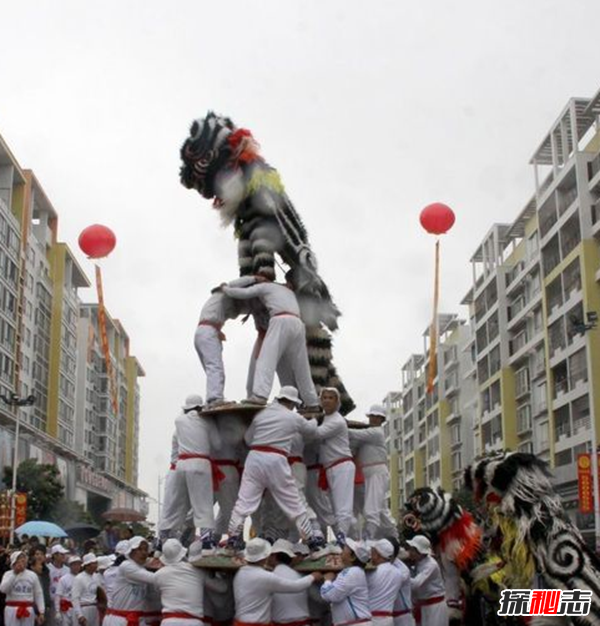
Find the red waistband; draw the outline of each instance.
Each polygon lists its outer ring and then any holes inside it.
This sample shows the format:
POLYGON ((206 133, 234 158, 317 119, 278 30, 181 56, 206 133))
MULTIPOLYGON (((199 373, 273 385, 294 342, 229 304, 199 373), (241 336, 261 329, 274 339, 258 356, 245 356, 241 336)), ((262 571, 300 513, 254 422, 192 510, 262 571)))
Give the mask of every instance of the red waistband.
POLYGON ((13 607, 17 609, 15 617, 20 620, 21 619, 25 619, 31 616, 29 609, 33 607, 33 603, 28 601, 6 601, 5 606, 13 607))
POLYGON ((288 456, 288 462, 290 466, 295 464, 297 463, 301 463, 303 462, 303 458, 299 456, 293 456, 295 457, 290 456, 289 458, 288 456))
POLYGON ((60 612, 68 612, 73 606, 72 602, 65 598, 61 598, 59 602, 59 608, 60 612))
POLYGON ((218 338, 222 341, 226 341, 226 337, 222 330, 223 324, 215 322, 208 320, 201 320, 197 326, 208 326, 212 327, 216 330, 218 334, 218 338))
POLYGON ((411 609, 406 609, 404 610, 398 611, 394 611, 392 614, 393 617, 397 617, 409 614, 412 612, 411 609))
POLYGON ((346 457, 339 459, 328 465, 323 469, 328 470, 338 465, 348 462, 352 462, 354 458, 350 457, 346 457))
POLYGON ((210 456, 201 454, 189 453, 180 453, 178 456, 178 460, 198 459, 202 459, 206 460, 211 461, 211 460, 210 456))
POLYGON ((283 311, 285 312, 276 313, 270 317, 289 316, 291 316, 295 317, 299 319, 301 317, 295 313, 283 311))
POLYGON ((331 469, 338 465, 348 462, 353 462, 353 457, 345 457, 335 461, 327 466, 320 466, 319 471, 318 486, 321 490, 326 491, 329 489, 329 485, 327 477, 327 470, 331 469))
POLYGON ((176 470, 176 463, 170 463, 169 469, 172 470, 176 470))
POLYGON ((251 446, 250 449, 252 451, 256 451, 270 453, 278 454, 283 456, 287 458, 288 454, 284 451, 274 447, 257 445, 259 446, 251 446))
POLYGON ((304 619, 286 622, 272 622, 272 626, 309 626, 313 624, 313 620, 309 618, 304 619))
POLYGON ((220 470, 218 462, 212 459, 207 455, 199 454, 182 453, 178 455, 178 460, 198 459, 202 459, 207 460, 211 463, 211 467, 213 484, 213 491, 218 491, 221 483, 226 477, 224 473, 220 470))
POLYGON ((145 612, 141 611, 127 610, 121 610, 110 608, 106 608, 106 615, 113 615, 118 617, 122 617, 126 619, 127 626, 139 626, 140 619, 145 616, 145 612))
POLYGON ((207 623, 212 623, 212 620, 203 616, 198 616, 194 615, 184 612, 163 612, 161 615, 163 619, 168 619, 172 618, 177 619, 192 619, 201 621, 207 623))
POLYGON ((6 601, 4 606, 19 607, 31 607, 33 606, 33 602, 27 601, 6 601))
POLYGON ((436 596, 438 597, 434 597, 421 600, 418 601, 418 605, 421 606, 426 606, 435 604, 446 601, 445 600, 445 596, 436 596))
POLYGON ((394 612, 386 611, 372 611, 372 617, 394 617, 396 614, 394 612))

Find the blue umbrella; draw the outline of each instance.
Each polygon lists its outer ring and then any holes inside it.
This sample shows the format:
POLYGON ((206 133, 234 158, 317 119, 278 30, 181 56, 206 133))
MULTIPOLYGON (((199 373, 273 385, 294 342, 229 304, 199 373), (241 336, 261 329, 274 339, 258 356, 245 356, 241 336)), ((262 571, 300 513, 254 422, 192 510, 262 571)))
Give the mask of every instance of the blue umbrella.
POLYGON ((64 530, 54 523, 43 521, 29 521, 17 528, 14 532, 18 535, 26 534, 32 537, 32 535, 46 537, 58 537, 60 538, 69 536, 64 530))

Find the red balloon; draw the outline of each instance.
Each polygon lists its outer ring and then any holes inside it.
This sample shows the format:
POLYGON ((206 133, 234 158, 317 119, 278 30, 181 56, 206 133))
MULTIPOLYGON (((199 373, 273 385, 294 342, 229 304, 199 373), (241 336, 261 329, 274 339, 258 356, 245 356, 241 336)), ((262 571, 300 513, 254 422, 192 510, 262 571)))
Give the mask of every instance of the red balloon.
POLYGON ((420 214, 420 222, 423 228, 429 233, 438 235, 443 234, 451 229, 455 222, 455 215, 451 208, 442 203, 434 203, 425 207, 420 214))
POLYGON ((79 236, 78 242, 81 249, 89 258, 98 259, 108 256, 112 252, 116 245, 116 237, 114 233, 110 228, 98 224, 94 224, 84 229, 79 236))

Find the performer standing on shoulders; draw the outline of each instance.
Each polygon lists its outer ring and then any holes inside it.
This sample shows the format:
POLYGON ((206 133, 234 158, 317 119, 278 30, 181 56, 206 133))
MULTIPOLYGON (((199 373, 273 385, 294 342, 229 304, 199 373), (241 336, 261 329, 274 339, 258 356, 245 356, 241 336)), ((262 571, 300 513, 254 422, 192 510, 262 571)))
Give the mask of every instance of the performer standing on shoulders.
POLYGON ((449 621, 448 610, 445 600, 445 589, 440 567, 432 555, 431 543, 428 538, 422 535, 417 535, 407 542, 410 560, 415 564, 416 573, 411 582, 412 597, 414 607, 413 611, 416 623, 422 626, 447 626, 449 621))
POLYGON ((266 404, 271 392, 275 374, 279 362, 284 359, 305 406, 313 408, 319 403, 311 375, 306 345, 306 332, 304 324, 300 318, 300 310, 296 296, 290 285, 284 285, 269 281, 263 277, 257 277, 259 284, 244 288, 223 287, 224 293, 234 299, 246 299, 257 298, 267 309, 270 316, 268 327, 256 362, 252 394, 246 402, 262 405, 266 404))
POLYGON ((373 405, 367 414, 369 421, 370 427, 363 429, 353 429, 349 431, 350 444, 358 448, 357 457, 358 465, 363 472, 365 483, 364 488, 365 492, 363 513, 366 523, 366 531, 368 539, 372 540, 386 536, 398 536, 396 523, 386 505, 386 494, 389 489, 389 477, 388 458, 383 428, 383 424, 387 417, 384 407, 379 405, 373 405))
POLYGON ((325 414, 322 423, 316 430, 316 437, 320 442, 319 459, 322 466, 319 479, 319 488, 329 491, 336 523, 334 528, 339 545, 343 545, 345 538, 353 523, 353 502, 355 471, 356 471, 350 449, 347 422, 338 411, 340 404, 340 395, 336 388, 323 388, 321 392, 321 405, 325 414))
POLYGON ((347 624, 368 626, 372 623, 368 588, 366 576, 364 571, 370 556, 368 548, 360 543, 348 538, 342 552, 341 558, 344 569, 337 575, 331 572, 325 573, 325 581, 321 588, 321 597, 331 604, 333 626, 343 626, 347 624))
POLYGON ((36 573, 27 569, 27 555, 21 551, 11 553, 10 560, 11 569, 5 573, 0 584, 0 592, 6 595, 4 614, 4 626, 33 626, 34 622, 39 626, 44 622, 45 605, 42 588, 36 573), (37 617, 34 613, 34 606, 37 612, 37 617))

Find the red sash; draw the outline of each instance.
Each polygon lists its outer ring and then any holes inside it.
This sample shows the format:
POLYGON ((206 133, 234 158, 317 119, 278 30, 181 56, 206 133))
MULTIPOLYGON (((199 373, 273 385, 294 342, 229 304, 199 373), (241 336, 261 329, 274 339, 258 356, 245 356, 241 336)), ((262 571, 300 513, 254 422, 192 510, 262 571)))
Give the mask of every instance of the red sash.
POLYGON ((22 619, 27 618, 31 616, 29 609, 33 607, 33 603, 25 601, 6 601, 5 606, 9 607, 13 607, 17 608, 16 615, 16 619, 22 619))
MULTIPOLYGON (((291 466, 297 463, 301 463, 303 462, 303 458, 301 457, 288 457, 288 462, 290 466, 291 466)), ((294 623, 295 625, 295 622, 291 622, 294 623)))
POLYGON ((218 491, 221 482, 226 478, 225 474, 221 471, 216 462, 206 455, 198 454, 192 454, 182 453, 178 455, 178 460, 197 459, 202 459, 207 460, 211 463, 211 467, 213 484, 213 491, 218 491))
POLYGON ((65 613, 69 611, 73 606, 72 602, 68 600, 65 598, 61 598, 59 604, 59 606, 60 612, 65 613))
POLYGON ((394 617, 395 613, 394 612, 384 611, 372 611, 372 617, 394 617))
POLYGON ((438 596, 421 600, 413 607, 413 615, 417 624, 421 624, 421 607, 426 606, 437 604, 445 601, 445 596, 438 596))
POLYGON ((144 617, 144 611, 133 611, 122 610, 107 608, 106 615, 112 615, 120 617, 126 618, 127 622, 127 626, 139 626, 140 618, 144 617))
POLYGON ((319 472, 318 485, 321 490, 325 491, 329 489, 326 471, 340 464, 353 461, 352 457, 345 457, 340 459, 339 459, 327 466, 321 466, 319 472))
POLYGON ((313 622, 314 621, 309 618, 305 618, 307 619, 287 622, 274 622, 273 621, 272 626, 308 626, 312 624, 313 622))
POLYGON ((198 325, 201 326, 209 326, 214 328, 217 330, 219 341, 226 341, 226 337, 222 330, 223 325, 209 320, 201 320, 198 325))

